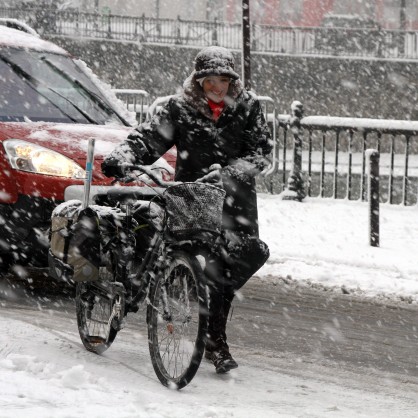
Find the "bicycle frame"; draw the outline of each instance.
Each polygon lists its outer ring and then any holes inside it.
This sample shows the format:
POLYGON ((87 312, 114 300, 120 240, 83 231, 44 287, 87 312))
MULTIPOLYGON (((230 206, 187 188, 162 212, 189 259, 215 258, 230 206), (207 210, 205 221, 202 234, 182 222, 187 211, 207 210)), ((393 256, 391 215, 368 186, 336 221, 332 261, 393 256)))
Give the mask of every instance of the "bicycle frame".
MULTIPOLYGON (((113 188, 100 196, 100 204, 94 209, 100 213, 102 203, 105 216, 97 220, 100 234, 100 251, 99 276, 102 280, 77 283, 76 296, 77 323, 81 339, 86 349, 100 355, 111 346, 117 334, 123 327, 123 318, 130 312, 138 311, 140 304, 146 301, 148 342, 152 363, 157 376, 163 385, 180 389, 189 383, 196 373, 203 355, 208 326, 209 290, 203 266, 197 254, 218 245, 217 238, 221 236, 221 217, 225 192, 217 186, 197 183, 167 183, 150 177, 161 187, 174 186, 161 193, 155 189, 158 195, 149 201, 142 200, 143 192, 131 187, 113 188)), ((137 165, 130 170, 138 170, 137 165)), ((146 167, 143 172, 148 175, 146 167)))

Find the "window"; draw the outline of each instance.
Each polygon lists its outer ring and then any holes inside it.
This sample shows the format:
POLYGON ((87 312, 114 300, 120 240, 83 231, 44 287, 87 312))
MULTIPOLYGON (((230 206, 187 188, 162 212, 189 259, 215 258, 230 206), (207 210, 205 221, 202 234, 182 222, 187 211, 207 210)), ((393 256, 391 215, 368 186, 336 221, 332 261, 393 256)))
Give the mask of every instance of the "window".
POLYGON ((302 18, 303 6, 304 0, 280 0, 279 7, 279 12, 280 20, 289 24, 300 21, 302 18))
POLYGON ((407 21, 418 21, 418 4, 416 0, 406 0, 406 17, 407 21))
POLYGON ((383 17, 385 22, 393 24, 399 25, 400 17, 400 0, 384 0, 384 8, 383 17))
POLYGON ((375 12, 376 0, 354 0, 350 1, 344 0, 335 0, 334 2, 333 13, 336 14, 359 15, 360 16, 375 17, 375 12))
MULTIPOLYGON (((384 0, 384 20, 389 23, 395 24, 397 28, 400 24, 401 4, 401 0, 384 0)), ((406 21, 418 21, 418 5, 417 0, 405 0, 405 11, 406 21)))

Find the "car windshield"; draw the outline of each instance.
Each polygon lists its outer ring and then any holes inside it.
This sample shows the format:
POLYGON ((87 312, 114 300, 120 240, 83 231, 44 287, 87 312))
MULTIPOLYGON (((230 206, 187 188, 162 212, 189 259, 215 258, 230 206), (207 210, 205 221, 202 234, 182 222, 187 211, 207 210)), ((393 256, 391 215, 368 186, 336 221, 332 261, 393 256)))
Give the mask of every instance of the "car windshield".
POLYGON ((97 124, 102 125, 110 123, 128 125, 112 106, 95 84, 69 56, 55 54, 47 52, 31 51, 14 48, 0 49, 0 121, 36 121, 97 124))

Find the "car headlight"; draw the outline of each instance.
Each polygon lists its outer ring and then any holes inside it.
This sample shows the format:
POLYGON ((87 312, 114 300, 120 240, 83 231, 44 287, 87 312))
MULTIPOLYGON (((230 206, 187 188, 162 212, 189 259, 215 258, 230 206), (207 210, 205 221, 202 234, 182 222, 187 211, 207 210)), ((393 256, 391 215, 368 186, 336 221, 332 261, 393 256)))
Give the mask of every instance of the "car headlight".
POLYGON ((15 169, 22 171, 31 172, 39 174, 63 177, 80 179, 86 176, 85 172, 77 163, 61 154, 47 148, 21 140, 15 139, 11 139, 3 142, 5 150, 11 165, 15 169))

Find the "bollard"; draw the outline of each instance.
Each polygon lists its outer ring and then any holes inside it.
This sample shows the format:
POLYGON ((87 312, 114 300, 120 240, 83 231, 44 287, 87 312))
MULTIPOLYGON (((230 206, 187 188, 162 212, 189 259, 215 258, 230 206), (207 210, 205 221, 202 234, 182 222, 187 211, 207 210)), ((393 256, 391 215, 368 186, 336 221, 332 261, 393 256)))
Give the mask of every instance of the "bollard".
POLYGON ((306 196, 303 179, 301 175, 302 169, 302 145, 301 122, 303 115, 303 105, 298 101, 294 101, 291 106, 292 114, 290 121, 290 128, 293 134, 294 140, 292 169, 288 179, 288 187, 282 194, 283 200, 293 200, 302 201, 306 196))
POLYGON ((380 200, 379 183, 379 161, 380 157, 378 151, 374 149, 369 149, 365 152, 368 159, 369 176, 368 177, 368 191, 369 213, 369 234, 370 246, 376 247, 380 247, 380 234, 379 211, 380 200))
POLYGON ((85 167, 86 176, 84 180, 84 187, 83 206, 83 210, 89 206, 90 192, 91 185, 92 181, 93 171, 94 157, 95 139, 90 137, 88 144, 87 156, 86 163, 86 169, 85 167))

